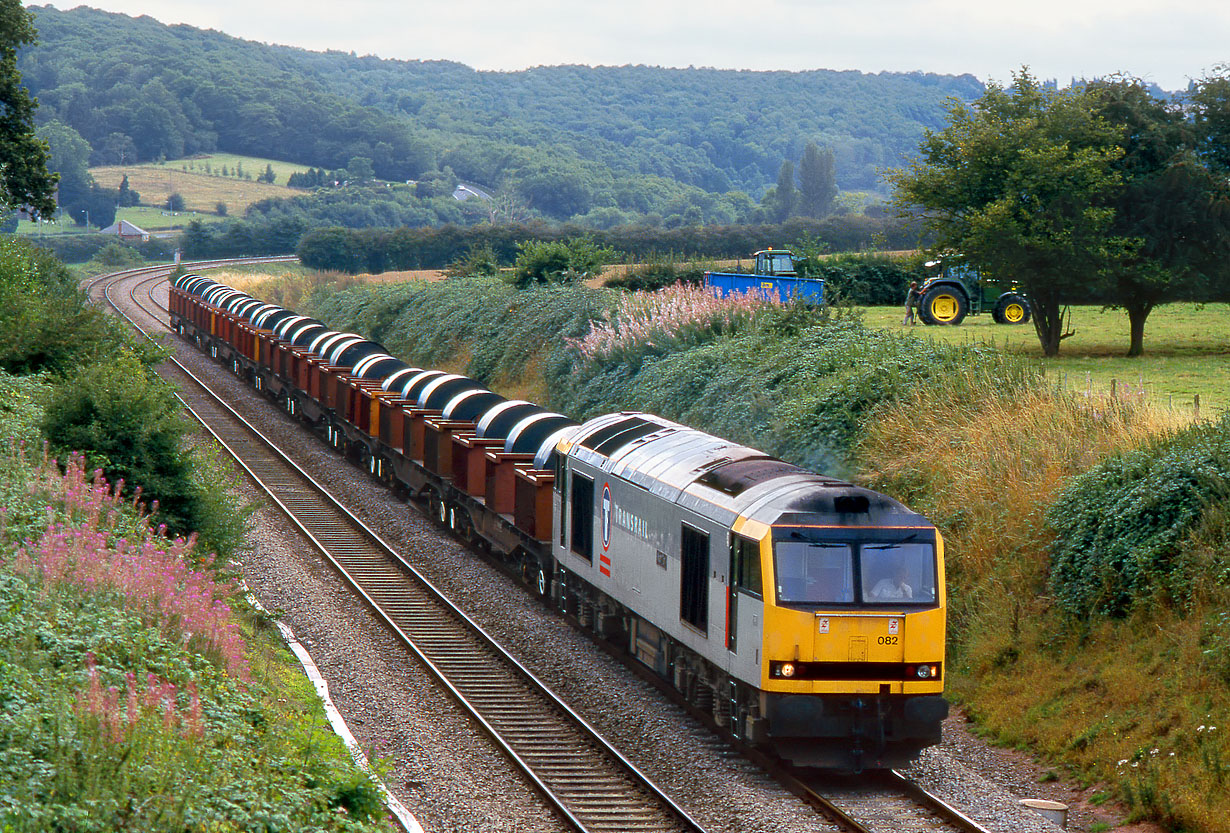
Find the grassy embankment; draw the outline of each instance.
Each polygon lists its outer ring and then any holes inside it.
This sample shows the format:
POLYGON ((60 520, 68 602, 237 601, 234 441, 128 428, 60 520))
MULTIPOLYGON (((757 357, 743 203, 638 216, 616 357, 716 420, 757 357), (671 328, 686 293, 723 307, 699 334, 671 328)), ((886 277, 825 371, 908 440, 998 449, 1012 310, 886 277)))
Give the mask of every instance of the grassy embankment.
MULTIPOLYGON (((388 830, 378 791, 352 764, 343 743, 330 731, 313 689, 269 622, 240 612, 245 607, 234 585, 188 541, 167 539, 144 515, 97 477, 90 479, 78 457, 62 472, 54 461, 27 460, 10 452, 0 462, 0 492, 5 498, 0 530, 0 758, 0 827, 7 831, 304 830, 388 830)), ((5 393, 21 396, 20 384, 5 393)))
MULTIPOLYGON (((586 339, 590 317, 614 310, 613 295, 587 288, 513 291, 494 282, 451 281, 318 292, 305 309, 336 326, 368 333, 407 359, 470 373, 504 392, 528 395, 576 416, 627 407, 646 408, 815 467, 842 470, 903 499, 935 520, 949 541, 951 691, 990 737, 1033 750, 1102 789, 1099 796, 1125 798, 1137 815, 1161 820, 1180 830, 1230 830, 1230 733, 1230 568, 1230 503, 1218 483, 1230 482, 1230 464, 1210 451, 1209 463, 1160 450, 1177 482, 1203 483, 1214 497, 1192 520, 1174 523, 1150 584, 1122 611, 1077 613, 1056 601, 1071 590, 1058 582, 1052 560, 1066 519, 1048 511, 1083 474, 1102 471, 1105 461, 1164 436, 1183 436, 1191 413, 1152 405, 1117 385, 1117 398, 1070 383, 1065 391, 1055 378, 1064 358, 1042 373, 1020 328, 1022 357, 987 346, 976 327, 902 331, 896 310, 871 311, 868 323, 794 313, 716 315, 693 326, 659 327, 673 313, 624 303, 618 327, 586 339)), ((1165 388, 1187 367, 1200 379, 1206 414, 1226 400, 1225 378, 1216 365, 1222 309, 1173 307, 1154 314, 1145 347, 1161 364, 1154 380, 1136 360, 1118 359, 1123 337, 1111 316, 1099 337, 1096 311, 1077 311, 1078 336, 1063 344, 1069 355, 1086 350, 1109 377, 1165 388)), ((1170 482, 1119 512, 1147 527, 1176 489, 1170 482)), ((1007 327, 992 328, 999 344, 1007 327)))

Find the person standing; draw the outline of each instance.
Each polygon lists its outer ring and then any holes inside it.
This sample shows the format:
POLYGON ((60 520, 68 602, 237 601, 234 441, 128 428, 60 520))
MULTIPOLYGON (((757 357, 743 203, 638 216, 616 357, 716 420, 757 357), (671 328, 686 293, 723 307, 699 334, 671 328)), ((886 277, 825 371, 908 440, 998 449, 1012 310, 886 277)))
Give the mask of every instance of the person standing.
POLYGON ((911 281, 908 288, 905 303, 905 313, 903 325, 910 325, 916 323, 916 317, 915 312, 919 302, 920 296, 917 281, 911 281))

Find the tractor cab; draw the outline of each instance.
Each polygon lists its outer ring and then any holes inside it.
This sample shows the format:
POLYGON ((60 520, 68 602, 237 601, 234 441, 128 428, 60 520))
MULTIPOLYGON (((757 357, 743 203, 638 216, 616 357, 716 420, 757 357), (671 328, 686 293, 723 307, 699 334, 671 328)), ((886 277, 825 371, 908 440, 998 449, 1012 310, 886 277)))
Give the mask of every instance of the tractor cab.
POLYGON ((755 262, 754 267, 754 274, 767 276, 796 277, 797 273, 796 259, 794 253, 788 250, 766 249, 754 253, 755 262))

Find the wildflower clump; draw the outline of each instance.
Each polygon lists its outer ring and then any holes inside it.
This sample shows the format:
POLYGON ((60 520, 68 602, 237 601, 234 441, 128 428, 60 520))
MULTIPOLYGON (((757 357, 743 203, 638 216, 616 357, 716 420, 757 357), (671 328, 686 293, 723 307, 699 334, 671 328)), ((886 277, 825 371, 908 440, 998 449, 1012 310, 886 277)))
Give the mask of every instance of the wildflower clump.
POLYGON ((330 732, 309 684, 273 633, 233 607, 237 587, 219 574, 211 558, 198 555, 193 538, 169 538, 136 499, 124 499, 122 484, 109 485, 98 472, 88 476, 83 458, 74 454, 62 470, 52 458, 31 463, 15 452, 0 461, 0 826, 4 831, 319 830, 373 831, 387 829, 378 788, 352 765, 341 741, 330 732))
POLYGON ((735 332, 768 305, 780 305, 780 298, 774 290, 731 294, 723 297, 713 288, 678 284, 651 292, 635 292, 622 295, 615 310, 601 320, 595 321, 583 337, 565 340, 585 362, 627 360, 635 353, 659 355, 705 341, 722 334, 735 332))

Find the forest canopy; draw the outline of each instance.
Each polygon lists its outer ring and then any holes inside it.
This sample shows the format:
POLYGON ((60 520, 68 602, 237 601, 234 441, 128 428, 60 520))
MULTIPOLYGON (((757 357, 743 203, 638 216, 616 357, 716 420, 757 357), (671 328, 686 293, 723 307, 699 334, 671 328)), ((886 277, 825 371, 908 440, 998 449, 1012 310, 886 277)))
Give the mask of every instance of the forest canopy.
POLYGON ((821 150, 840 191, 882 191, 878 170, 901 165, 915 151, 926 130, 942 126, 949 97, 970 101, 984 89, 975 77, 916 73, 766 72, 644 67, 540 67, 518 72, 480 72, 452 62, 385 60, 332 51, 318 53, 239 40, 226 34, 79 7, 70 11, 31 6, 40 42, 20 52, 19 65, 30 91, 39 98, 38 123, 61 122, 87 140, 92 165, 168 160, 215 150, 272 158, 330 170, 342 169, 354 158, 370 160, 375 176, 386 181, 424 180, 436 176, 477 184, 497 197, 493 212, 510 219, 572 220, 596 228, 655 219, 692 223, 728 223, 762 219, 757 202, 778 185, 784 162, 801 163, 809 144, 821 150))

